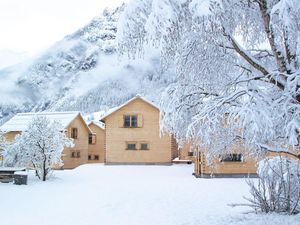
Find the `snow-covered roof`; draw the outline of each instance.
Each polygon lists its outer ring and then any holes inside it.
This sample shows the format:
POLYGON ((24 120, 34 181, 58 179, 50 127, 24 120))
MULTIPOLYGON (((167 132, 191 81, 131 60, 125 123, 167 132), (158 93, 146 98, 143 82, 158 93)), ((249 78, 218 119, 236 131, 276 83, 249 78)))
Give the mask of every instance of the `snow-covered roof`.
POLYGON ((1 130, 5 132, 18 131, 22 131, 26 130, 29 124, 35 116, 43 116, 47 118, 51 121, 56 121, 60 122, 63 126, 65 128, 67 128, 70 123, 79 115, 80 115, 80 112, 76 111, 71 111, 73 112, 49 112, 29 113, 19 113, 17 114, 4 124, 0 127, 0 131, 1 130))
POLYGON ((89 125, 93 124, 97 126, 102 129, 105 129, 105 124, 100 121, 96 121, 94 120, 88 123, 90 124, 87 125, 91 126, 89 125))
POLYGON ((136 95, 136 96, 129 100, 123 104, 117 107, 115 107, 109 110, 108 111, 101 119, 102 120, 103 120, 110 115, 122 108, 128 104, 132 102, 137 99, 140 99, 157 109, 160 110, 160 108, 152 102, 139 95, 136 95))

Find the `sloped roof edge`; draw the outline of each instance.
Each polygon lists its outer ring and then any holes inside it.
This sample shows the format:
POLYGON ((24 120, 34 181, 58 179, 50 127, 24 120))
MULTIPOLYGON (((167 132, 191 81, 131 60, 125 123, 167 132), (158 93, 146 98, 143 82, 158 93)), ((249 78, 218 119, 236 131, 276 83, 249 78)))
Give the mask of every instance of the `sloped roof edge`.
POLYGON ((114 108, 102 117, 101 116, 100 121, 102 121, 109 116, 122 108, 134 101, 138 99, 140 99, 153 107, 159 110, 160 110, 160 108, 152 102, 139 95, 136 95, 136 96, 132 98, 126 102, 119 106, 114 108))

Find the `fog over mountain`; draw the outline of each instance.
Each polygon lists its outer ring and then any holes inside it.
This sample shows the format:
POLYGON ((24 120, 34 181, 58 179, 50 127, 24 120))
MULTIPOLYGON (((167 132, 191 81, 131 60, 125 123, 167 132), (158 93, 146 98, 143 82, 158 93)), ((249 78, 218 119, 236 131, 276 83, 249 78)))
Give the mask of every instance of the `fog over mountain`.
POLYGON ((0 49, 0 69, 2 69, 6 67, 8 67, 13 65, 18 64, 25 60, 29 58, 29 54, 25 52, 18 52, 8 49, 0 49))
POLYGON ((117 52, 116 36, 118 20, 120 15, 126 6, 124 3, 123 5, 115 9, 105 9, 102 14, 96 17, 87 25, 57 43, 32 60, 0 70, 0 81, 1 85, 0 94, 0 124, 4 122, 13 115, 18 112, 39 111, 56 111, 77 110, 87 113, 105 110, 120 104, 139 93, 150 99, 157 102, 163 89, 174 80, 173 73, 167 71, 163 73, 160 70, 158 55, 152 50, 147 51, 142 59, 130 61, 124 57, 120 57, 117 52))

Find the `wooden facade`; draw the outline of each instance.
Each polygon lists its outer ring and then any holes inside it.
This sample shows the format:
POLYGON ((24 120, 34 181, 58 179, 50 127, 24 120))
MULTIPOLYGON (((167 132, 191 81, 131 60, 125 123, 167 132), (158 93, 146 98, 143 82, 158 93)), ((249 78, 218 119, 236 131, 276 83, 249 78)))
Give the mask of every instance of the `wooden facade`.
POLYGON ((4 136, 7 141, 14 141, 16 136, 19 134, 21 134, 21 132, 19 131, 12 131, 5 133, 4 136))
POLYGON ((191 145, 187 143, 182 146, 182 147, 178 149, 179 160, 187 160, 194 161, 194 153, 192 148, 191 150, 191 145))
POLYGON ((92 132, 91 131, 80 114, 66 127, 67 133, 68 138, 73 138, 74 143, 74 147, 72 148, 65 148, 63 152, 62 159, 64 164, 63 168, 67 169, 71 169, 87 163, 88 161, 88 154, 89 144, 88 142, 89 136, 92 132), (72 133, 73 128, 77 130, 77 136, 75 137, 72 133))
POLYGON ((104 163, 105 161, 105 153, 104 149, 105 145, 105 131, 104 127, 103 127, 96 122, 92 122, 88 125, 92 132, 93 132, 92 137, 91 135, 89 139, 88 154, 88 163, 104 163))
POLYGON ((142 98, 137 96, 118 108, 118 109, 103 117, 102 120, 105 124, 105 146, 106 164, 171 164, 173 158, 177 156, 176 144, 174 144, 174 140, 170 134, 161 134, 159 125, 160 117, 160 113, 159 108, 142 98))
POLYGON ((195 167, 194 168, 194 173, 196 177, 202 177, 206 178, 213 177, 255 177, 256 175, 256 160, 252 158, 248 158, 244 159, 241 161, 222 161, 219 157, 215 157, 212 162, 208 163, 205 157, 205 154, 197 151, 194 163, 195 167))
POLYGON ((255 177, 256 175, 257 165, 256 167, 257 159, 249 155, 249 153, 242 145, 237 144, 226 154, 216 156, 208 162, 206 155, 207 150, 203 149, 194 149, 194 173, 196 177, 202 177, 206 178, 213 177, 255 177))

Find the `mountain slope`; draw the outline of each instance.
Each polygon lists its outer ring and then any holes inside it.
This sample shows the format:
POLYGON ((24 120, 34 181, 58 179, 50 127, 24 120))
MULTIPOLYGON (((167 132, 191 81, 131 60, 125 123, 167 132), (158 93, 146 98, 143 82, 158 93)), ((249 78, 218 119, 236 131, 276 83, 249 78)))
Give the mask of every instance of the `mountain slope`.
POLYGON ((120 104, 138 93, 144 95, 153 100, 157 101, 159 97, 159 93, 171 82, 174 76, 170 73, 161 73, 159 69, 159 62, 154 51, 150 51, 145 54, 144 59, 133 61, 118 58, 116 40, 117 25, 119 17, 123 10, 127 6, 123 5, 115 9, 111 10, 106 9, 101 15, 95 18, 88 24, 71 35, 67 36, 28 64, 20 65, 16 66, 0 71, 0 79, 10 87, 0 91, 0 95, 6 96, 5 101, 0 99, 0 123, 6 120, 15 113, 21 111, 32 111, 55 110, 59 111, 68 110, 79 110, 85 112, 89 112, 105 110, 116 105, 120 104))

